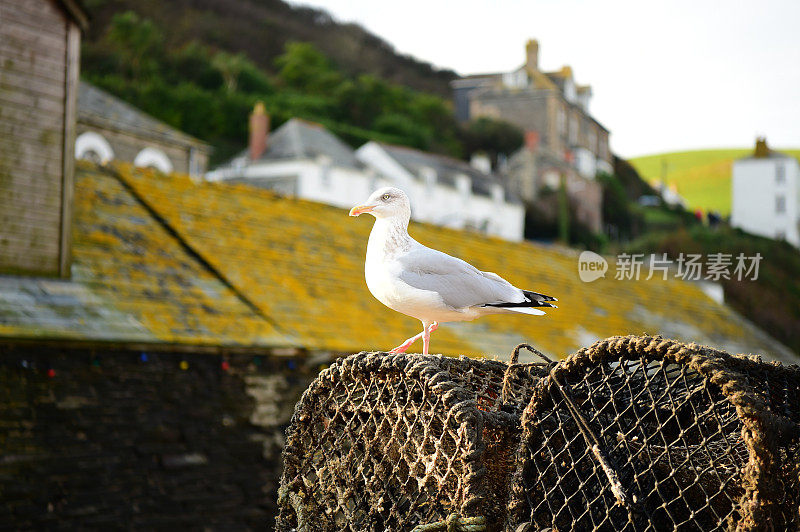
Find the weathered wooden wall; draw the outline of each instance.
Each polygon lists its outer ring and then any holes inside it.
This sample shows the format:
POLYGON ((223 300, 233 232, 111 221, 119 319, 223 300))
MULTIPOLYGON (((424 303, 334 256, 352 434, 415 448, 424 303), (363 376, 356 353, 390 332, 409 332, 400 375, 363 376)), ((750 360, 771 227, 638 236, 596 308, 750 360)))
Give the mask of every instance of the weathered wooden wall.
POLYGON ((216 530, 273 529, 284 435, 297 400, 316 372, 316 368, 304 369, 303 361, 241 355, 230 356, 228 370, 222 368, 219 355, 151 353, 142 361, 142 352, 0 346, 0 530, 61 529, 141 529, 216 530), (189 363, 186 370, 180 368, 182 359, 189 363))
POLYGON ((76 24, 72 22, 56 3, 49 0, 3 0, 0 4, 0 273, 23 273, 67 276, 69 266, 69 225, 71 216, 72 158, 64 156, 73 152, 76 84, 78 78, 80 33, 76 24))

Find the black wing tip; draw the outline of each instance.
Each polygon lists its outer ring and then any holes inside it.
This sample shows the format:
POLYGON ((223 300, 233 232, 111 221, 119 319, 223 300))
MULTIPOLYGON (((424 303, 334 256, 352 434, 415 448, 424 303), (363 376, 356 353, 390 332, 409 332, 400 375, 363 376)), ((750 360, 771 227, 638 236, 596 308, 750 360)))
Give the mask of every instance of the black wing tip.
POLYGON ((547 295, 531 291, 523 290, 523 294, 528 298, 532 300, 535 299, 543 301, 558 301, 558 299, 552 296, 547 295))
POLYGON ((487 304, 483 305, 484 307, 488 306, 502 308, 537 308, 541 307, 558 308, 557 306, 552 304, 548 302, 542 301, 533 300, 517 303, 509 303, 511 302, 503 303, 487 304))

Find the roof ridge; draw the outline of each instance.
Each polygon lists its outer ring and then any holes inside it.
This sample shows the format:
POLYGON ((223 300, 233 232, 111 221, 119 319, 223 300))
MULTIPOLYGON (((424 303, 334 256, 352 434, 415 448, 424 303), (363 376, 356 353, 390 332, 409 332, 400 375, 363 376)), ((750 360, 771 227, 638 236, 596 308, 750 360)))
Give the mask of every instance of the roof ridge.
POLYGON ((269 323, 279 332, 285 335, 286 333, 278 323, 264 312, 261 308, 235 286, 222 272, 203 257, 201 253, 197 250, 156 210, 116 168, 110 166, 105 168, 113 175, 131 195, 153 218, 160 225, 173 237, 187 254, 197 261, 213 275, 254 313, 269 323))
MULTIPOLYGON (((168 133, 175 136, 179 140, 188 144, 204 146, 210 148, 210 144, 202 140, 172 126, 161 120, 147 113, 141 109, 88 81, 81 79, 79 83, 80 89, 95 92, 101 97, 111 102, 122 109, 139 117, 145 123, 140 126, 133 126, 153 131, 155 133, 168 133)), ((81 107, 79 104, 78 114, 84 113, 88 113, 105 121, 115 125, 115 121, 111 120, 107 117, 87 107, 81 107)), ((117 123, 115 129, 122 129, 117 123)))

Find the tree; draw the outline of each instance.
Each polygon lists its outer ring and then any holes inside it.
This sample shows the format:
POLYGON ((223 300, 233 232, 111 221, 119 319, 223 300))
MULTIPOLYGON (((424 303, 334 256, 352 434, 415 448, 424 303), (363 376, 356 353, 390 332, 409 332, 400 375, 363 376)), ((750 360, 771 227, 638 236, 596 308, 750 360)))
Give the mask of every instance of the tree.
POLYGON ((249 62, 243 53, 231 54, 222 51, 217 53, 213 56, 211 64, 214 68, 219 71, 223 79, 225 88, 229 92, 236 92, 239 78, 243 70, 247 67, 249 62))
POLYGON ((127 66, 132 79, 138 79, 155 74, 158 70, 159 58, 163 50, 163 35, 159 28, 148 19, 141 19, 134 11, 128 11, 113 16, 107 35, 107 39, 121 59, 121 64, 127 66))
POLYGON ((293 88, 305 91, 318 93, 325 92, 338 86, 342 80, 341 76, 332 66, 326 57, 311 44, 303 42, 289 42, 285 48, 285 53, 276 59, 275 64, 278 69, 280 78, 288 85, 293 88))
POLYGON ((497 163, 498 154, 510 155, 522 146, 524 139, 523 132, 518 128, 510 123, 485 117, 481 117, 468 123, 462 134, 463 140, 467 153, 484 152, 490 156, 494 167, 497 163))

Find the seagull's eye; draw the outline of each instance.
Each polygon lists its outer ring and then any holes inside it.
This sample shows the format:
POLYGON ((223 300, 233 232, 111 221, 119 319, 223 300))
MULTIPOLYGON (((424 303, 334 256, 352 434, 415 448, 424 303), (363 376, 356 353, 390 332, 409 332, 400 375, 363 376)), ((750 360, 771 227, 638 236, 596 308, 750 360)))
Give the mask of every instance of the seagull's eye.
POLYGON ((390 198, 391 197, 390 194, 387 193, 382 196, 382 198, 384 201, 388 201, 390 198))

